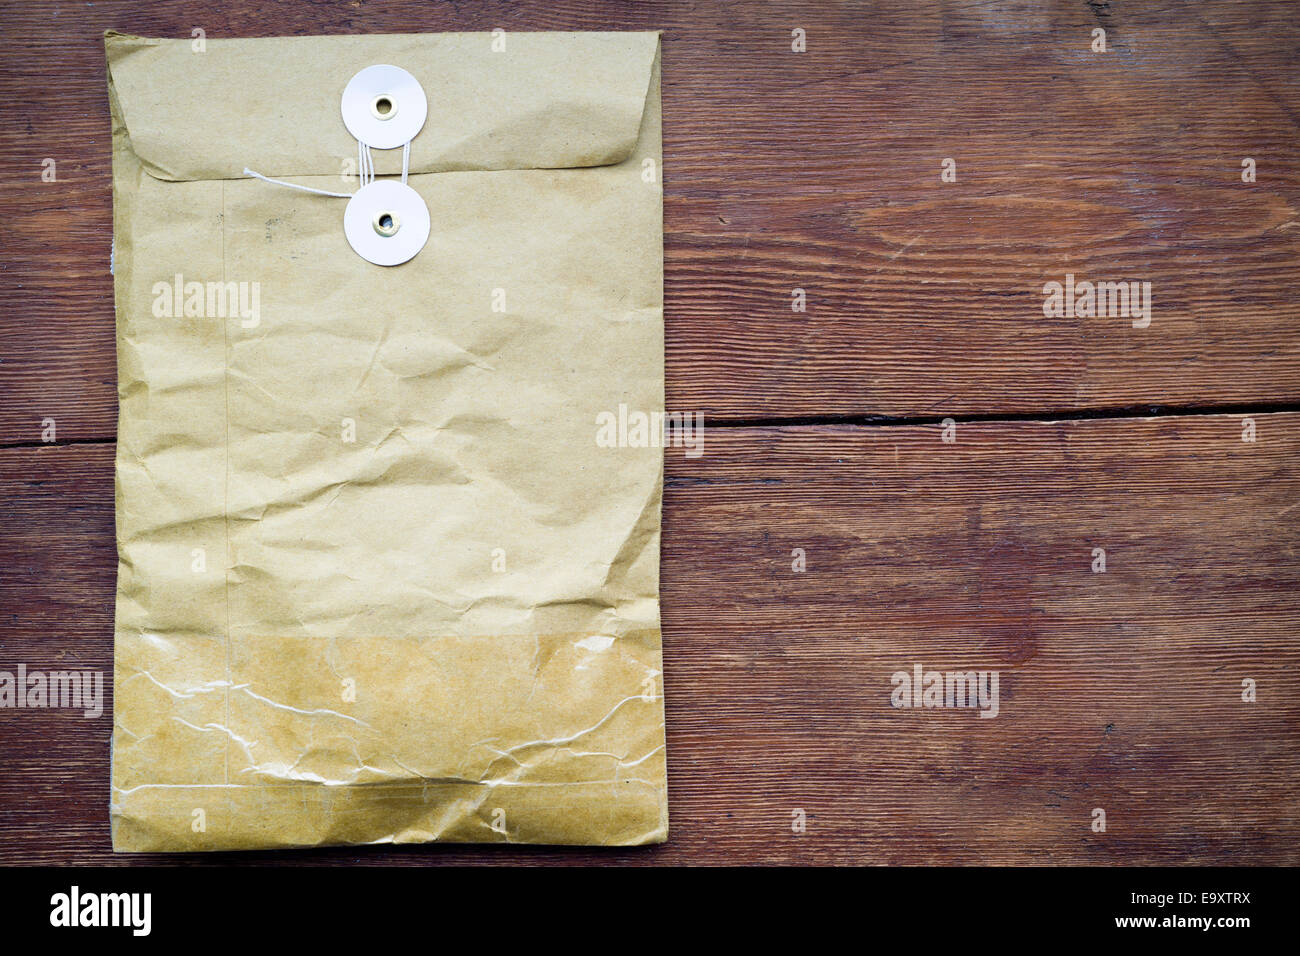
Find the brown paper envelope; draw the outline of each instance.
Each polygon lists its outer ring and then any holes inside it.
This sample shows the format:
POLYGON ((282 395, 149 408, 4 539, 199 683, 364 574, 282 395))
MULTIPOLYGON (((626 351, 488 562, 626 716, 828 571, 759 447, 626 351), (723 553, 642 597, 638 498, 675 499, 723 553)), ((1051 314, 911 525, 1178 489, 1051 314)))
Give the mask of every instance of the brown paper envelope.
MULTIPOLYGON (((120 409, 116 481, 119 563, 111 816, 116 850, 169 851, 443 840, 619 845, 667 838, 666 769, 658 598, 662 447, 625 423, 663 411, 661 151, 657 33, 485 34, 162 40, 106 35, 114 135, 114 245, 120 409), (379 62, 404 67, 423 85, 429 118, 411 145, 409 182, 430 208, 432 233, 417 257, 391 269, 367 263, 349 247, 341 223, 346 202, 244 177, 244 168, 328 191, 355 191, 357 145, 340 118, 340 93, 356 71, 379 62), (621 421, 615 448, 597 434, 613 415, 621 421)), ((401 149, 374 152, 379 176, 400 172, 401 149)))

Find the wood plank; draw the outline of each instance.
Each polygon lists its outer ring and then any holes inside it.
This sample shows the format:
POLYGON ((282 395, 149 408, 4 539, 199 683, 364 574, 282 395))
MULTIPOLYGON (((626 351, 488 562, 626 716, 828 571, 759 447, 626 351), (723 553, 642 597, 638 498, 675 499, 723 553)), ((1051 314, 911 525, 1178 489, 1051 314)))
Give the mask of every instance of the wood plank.
MULTIPOLYGON (((1239 416, 962 424, 949 445, 938 426, 723 429, 708 431, 702 458, 668 453, 662 579, 670 775, 671 841, 663 847, 614 852, 434 846, 241 855, 240 860, 419 864, 436 862, 947 863, 1300 863, 1300 773, 1297 616, 1300 611, 1300 414, 1255 415, 1257 441, 1244 443, 1239 416), (938 670, 998 670, 999 715, 983 720, 970 710, 894 709, 890 675, 917 663, 938 670), (1092 832, 1092 810, 1107 811, 1107 832, 1092 832), (808 814, 805 835, 790 830, 796 808, 808 814), (1257 681, 1257 703, 1241 700, 1245 678, 1257 681), (1106 572, 1093 573, 1094 547, 1106 550, 1106 572), (806 551, 807 571, 791 570, 796 547, 806 551)), ((114 562, 111 445, 0 450, 0 666, 110 668, 114 562)), ((66 711, 0 711, 0 860, 124 862, 108 850, 107 798, 109 719, 87 720, 66 711)))
POLYGON ((107 28, 183 38, 198 24, 211 36, 492 29, 664 29, 666 310, 669 406, 726 421, 840 415, 974 415, 1143 406, 1287 405, 1300 401, 1300 267, 1296 223, 1300 197, 1300 86, 1293 65, 1300 24, 1288 4, 940 3, 843 5, 762 3, 630 5, 594 0, 464 9, 407 2, 330 8, 328 21, 316 4, 261 5, 241 0, 202 13, 177 2, 75 5, 52 12, 26 4, 0 9, 0 54, 18 67, 0 73, 7 122, 0 125, 0 226, 5 242, 0 295, 0 443, 39 442, 42 418, 55 417, 61 440, 107 439, 115 427, 108 116, 100 32, 107 28), (1081 279, 1150 281, 1153 322, 1142 330, 1123 318, 1043 318, 1043 285, 1070 272, 1081 279), (1112 53, 1090 53, 1091 29, 1106 28, 1112 53), (944 157, 957 160, 957 183, 939 182, 944 157), (41 161, 58 161, 59 182, 41 183, 41 161), (790 52, 790 32, 807 30, 808 52, 790 52), (1241 159, 1257 162, 1258 182, 1241 183, 1241 159), (807 291, 807 312, 790 311, 794 288, 807 291))

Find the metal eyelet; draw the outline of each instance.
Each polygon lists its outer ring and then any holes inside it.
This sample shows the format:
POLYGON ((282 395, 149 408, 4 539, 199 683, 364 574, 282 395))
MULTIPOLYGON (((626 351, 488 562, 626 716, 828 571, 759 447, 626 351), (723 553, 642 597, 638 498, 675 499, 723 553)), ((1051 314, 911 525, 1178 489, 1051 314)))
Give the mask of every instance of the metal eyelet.
POLYGON ((394 236, 400 228, 400 220, 396 212, 386 210, 379 210, 373 215, 372 224, 375 232, 379 235, 386 238, 394 236))

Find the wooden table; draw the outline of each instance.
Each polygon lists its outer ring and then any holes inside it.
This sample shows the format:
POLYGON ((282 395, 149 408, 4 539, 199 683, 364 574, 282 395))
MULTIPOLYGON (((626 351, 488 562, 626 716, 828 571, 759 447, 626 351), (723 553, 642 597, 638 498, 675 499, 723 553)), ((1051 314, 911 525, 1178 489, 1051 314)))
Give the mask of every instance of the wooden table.
MULTIPOLYGON (((1167 2, 616 3, 599 0, 475 5, 236 3, 13 4, 0 7, 0 232, 0 666, 111 669, 115 564, 112 465, 116 414, 108 121, 101 31, 177 37, 474 30, 663 29, 667 407, 706 414, 705 455, 668 451, 662 577, 672 830, 668 845, 627 850, 422 846, 196 858, 323 863, 1300 863, 1300 646, 1300 226, 1300 20, 1293 3, 1167 2), (891 674, 915 665, 1000 671, 1000 715, 891 707, 891 674), (1150 325, 1122 316, 1044 315, 1045 284, 1075 280, 1150 282, 1150 325), (57 421, 56 441, 42 441, 45 418, 57 421)), ((0 716, 0 862, 139 862, 110 852, 107 806, 110 722, 65 711, 1 711, 0 716)))

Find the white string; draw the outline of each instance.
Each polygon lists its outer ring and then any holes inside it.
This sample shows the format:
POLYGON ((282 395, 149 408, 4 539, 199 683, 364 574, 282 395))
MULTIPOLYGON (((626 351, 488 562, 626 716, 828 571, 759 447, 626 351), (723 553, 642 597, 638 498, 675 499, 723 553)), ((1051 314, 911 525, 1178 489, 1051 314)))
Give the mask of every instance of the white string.
POLYGON ((245 175, 251 176, 266 182, 325 196, 341 198, 351 198, 352 193, 343 193, 327 191, 288 182, 263 175, 245 167, 243 171, 245 175))
MULTIPOLYGON (((373 182, 376 176, 373 156, 370 146, 357 139, 358 151, 358 176, 360 189, 373 182)), ((279 185, 319 195, 338 198, 350 198, 356 193, 345 193, 322 190, 269 177, 245 167, 244 174, 272 184, 279 185)), ((409 169, 410 140, 403 145, 403 156, 401 180, 402 184, 407 184, 409 169)))

